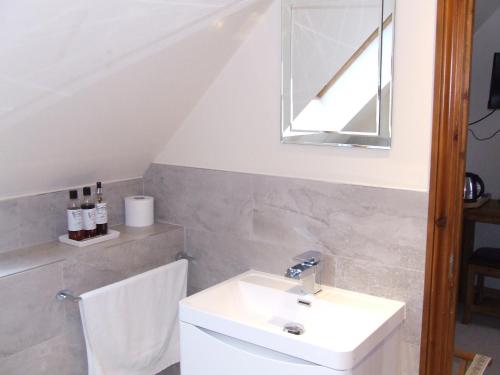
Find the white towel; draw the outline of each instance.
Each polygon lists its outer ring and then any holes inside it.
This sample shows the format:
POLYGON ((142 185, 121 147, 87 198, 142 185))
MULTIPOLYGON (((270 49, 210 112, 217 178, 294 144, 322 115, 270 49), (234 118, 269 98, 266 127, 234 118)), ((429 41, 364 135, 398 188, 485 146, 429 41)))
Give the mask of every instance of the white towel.
POLYGON ((186 296, 187 274, 187 260, 181 260, 119 282, 83 294, 79 305, 86 344, 89 375, 154 375, 180 360, 179 328, 178 319, 178 302, 186 296))

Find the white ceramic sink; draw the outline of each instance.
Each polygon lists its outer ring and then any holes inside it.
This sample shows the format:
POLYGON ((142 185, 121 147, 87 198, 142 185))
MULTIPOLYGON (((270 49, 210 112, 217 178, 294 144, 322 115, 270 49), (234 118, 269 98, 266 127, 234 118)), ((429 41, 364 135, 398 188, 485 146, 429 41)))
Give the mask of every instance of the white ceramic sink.
POLYGON ((330 287, 323 287, 323 291, 315 295, 304 295, 299 292, 298 281, 255 271, 250 271, 182 300, 180 304, 180 323, 185 323, 227 336, 338 371, 353 369, 359 363, 397 329, 402 325, 405 313, 404 303, 330 287), (286 323, 300 323, 304 328, 304 334, 294 335, 283 330, 286 323))

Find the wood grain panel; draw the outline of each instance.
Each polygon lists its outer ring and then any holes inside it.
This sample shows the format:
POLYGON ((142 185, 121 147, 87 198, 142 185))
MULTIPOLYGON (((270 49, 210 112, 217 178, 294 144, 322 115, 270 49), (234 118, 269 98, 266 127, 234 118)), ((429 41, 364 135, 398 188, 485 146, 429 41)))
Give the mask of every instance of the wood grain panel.
POLYGON ((444 375, 451 374, 455 325, 455 310, 460 254, 465 158, 469 96, 469 88, 474 0, 438 0, 435 73, 434 109, 428 232, 421 352, 420 375, 444 375))

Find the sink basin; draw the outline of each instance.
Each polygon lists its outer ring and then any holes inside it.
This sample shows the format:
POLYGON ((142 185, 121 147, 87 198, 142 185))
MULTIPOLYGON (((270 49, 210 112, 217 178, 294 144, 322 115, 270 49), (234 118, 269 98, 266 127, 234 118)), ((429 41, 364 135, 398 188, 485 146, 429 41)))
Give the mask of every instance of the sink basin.
MULTIPOLYGON (((399 302, 331 287, 323 287, 322 291, 315 295, 302 295, 297 281, 257 271, 249 271, 236 277, 182 300, 179 312, 181 327, 186 324, 222 335, 285 355, 338 371, 352 370, 376 348, 401 327, 405 314, 405 303, 399 302), (290 326, 299 330, 285 328, 290 326)), ((397 351, 391 355, 397 356, 397 351)))

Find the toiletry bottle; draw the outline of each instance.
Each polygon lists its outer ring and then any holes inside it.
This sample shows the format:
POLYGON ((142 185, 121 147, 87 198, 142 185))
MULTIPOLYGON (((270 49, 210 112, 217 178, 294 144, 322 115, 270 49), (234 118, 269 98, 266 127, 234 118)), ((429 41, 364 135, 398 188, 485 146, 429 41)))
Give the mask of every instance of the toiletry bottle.
POLYGON ((84 238, 90 238, 96 236, 96 213, 95 204, 91 197, 91 187, 83 187, 83 201, 81 206, 83 219, 83 230, 84 238))
POLYGON ((82 212, 78 198, 78 190, 70 190, 69 193, 70 199, 67 208, 67 220, 68 238, 72 240, 79 241, 83 240, 82 223, 82 212))
POLYGON ((97 235, 106 235, 108 232, 108 223, 107 204, 103 197, 102 188, 102 183, 97 181, 96 188, 96 197, 95 201, 96 211, 96 229, 97 235))

